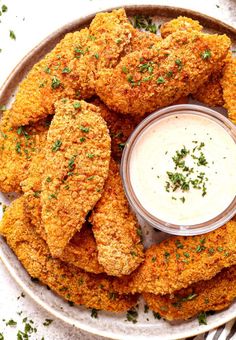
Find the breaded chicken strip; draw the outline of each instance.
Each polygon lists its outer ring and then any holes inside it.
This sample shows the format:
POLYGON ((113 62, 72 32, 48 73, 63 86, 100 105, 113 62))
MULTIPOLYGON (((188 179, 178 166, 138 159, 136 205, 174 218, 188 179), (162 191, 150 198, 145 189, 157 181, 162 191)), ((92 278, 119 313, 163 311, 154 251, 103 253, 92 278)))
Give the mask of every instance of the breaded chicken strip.
POLYGON ((21 192, 20 183, 27 178, 30 165, 41 151, 45 143, 48 127, 48 123, 45 119, 34 125, 10 129, 1 123, 0 128, 0 164, 1 168, 0 177, 0 191, 5 192, 21 192))
POLYGON ((162 38, 166 38, 169 35, 175 32, 180 31, 186 31, 190 32, 195 30, 196 31, 201 31, 203 28, 197 20, 194 20, 188 17, 182 16, 180 16, 175 19, 169 21, 165 23, 161 26, 160 31, 162 38))
POLYGON ((105 103, 109 108, 121 113, 141 116, 161 107, 169 105, 184 96, 195 91, 200 85, 205 83, 218 64, 224 59, 230 46, 230 39, 225 35, 210 35, 195 31, 190 32, 184 31, 177 31, 162 41, 161 42, 158 49, 153 48, 131 53, 123 58, 119 64, 112 71, 108 69, 100 71, 96 86, 96 90, 97 94, 105 103))
MULTIPOLYGON (((224 102, 223 97, 223 93, 220 81, 221 76, 222 78, 222 74, 219 70, 221 68, 220 65, 218 70, 218 66, 217 71, 211 75, 205 84, 200 86, 197 90, 193 95, 195 99, 209 106, 223 106, 224 102)), ((179 16, 179 17, 163 24, 160 29, 162 38, 166 38, 169 35, 177 31, 186 31, 190 32, 195 30, 196 31, 201 31, 203 28, 197 20, 193 20, 187 17, 179 16)))
POLYGON ((223 91, 220 81, 222 77, 222 72, 218 71, 219 72, 212 73, 208 80, 205 84, 198 88, 196 92, 194 94, 193 92, 193 97, 197 100, 209 106, 214 106, 212 107, 219 106, 224 106, 223 91))
POLYGON ((90 98, 94 93, 94 80, 98 69, 105 67, 114 67, 118 61, 120 57, 126 53, 125 51, 130 42, 134 29, 129 22, 123 8, 109 13, 100 13, 96 15, 89 28, 86 28, 81 31, 67 34, 56 46, 53 50, 49 53, 39 62, 35 65, 21 84, 11 109, 8 114, 4 115, 10 126, 16 126, 25 125, 30 122, 34 122, 48 115, 54 113, 54 103, 58 100, 65 97, 72 98, 90 98))
POLYGON ((41 196, 42 208, 42 218, 47 236, 47 242, 50 250, 53 256, 60 256, 63 250, 76 231, 80 230, 88 213, 100 199, 105 181, 108 175, 110 158, 110 138, 106 123, 99 114, 99 109, 94 106, 83 101, 72 101, 65 99, 55 104, 56 108, 56 113, 53 119, 47 136, 45 169, 42 182, 42 192, 41 196))
POLYGON ((231 266, 230 268, 226 268, 210 280, 206 281, 200 281, 186 288, 169 295, 156 295, 149 293, 143 293, 143 297, 150 308, 164 318, 168 320, 186 320, 196 315, 201 312, 214 311, 218 311, 228 307, 236 297, 236 266, 231 266))
POLYGON ((221 84, 223 88, 223 96, 225 103, 225 107, 228 111, 228 115, 232 122, 236 123, 236 58, 227 58, 227 60, 223 73, 223 77, 221 81, 221 84))
POLYGON ((160 43, 162 39, 161 38, 161 37, 149 32, 143 32, 136 29, 132 32, 132 36, 131 40, 130 45, 127 50, 127 54, 132 52, 134 51, 138 51, 145 48, 152 48, 160 43))
POLYGON ((102 196, 92 212, 90 220, 93 226, 93 230, 97 245, 98 253, 98 261, 103 266, 106 273, 115 276, 127 275, 134 271, 143 260, 143 247, 141 243, 140 232, 136 217, 131 210, 127 201, 123 188, 118 165, 111 159, 108 179, 107 179, 102 196))
POLYGON ((224 226, 212 232, 202 235, 183 237, 173 237, 158 244, 152 246, 146 251, 145 260, 141 266, 133 273, 129 276, 117 280, 114 287, 121 292, 145 292, 164 295, 165 294, 170 294, 180 289, 185 288, 192 284, 201 280, 209 280, 224 268, 236 264, 236 221, 230 221, 224 226))
POLYGON ((101 116, 106 122, 110 133, 111 139, 111 144, 112 156, 114 159, 119 161, 121 158, 123 149, 128 138, 135 128, 140 122, 143 119, 139 117, 131 117, 133 116, 119 114, 111 110, 97 98, 90 102, 98 107, 99 107, 101 116))
MULTIPOLYGON (((59 258, 63 261, 74 265, 88 272, 95 273, 100 273, 104 272, 104 268, 99 264, 98 259, 98 254, 97 247, 91 227, 86 221, 83 226, 79 232, 77 232, 66 246, 63 252, 59 258)), ((47 237, 44 227, 42 223, 41 214, 41 208, 40 197, 36 197, 31 193, 27 193, 26 198, 24 203, 25 207, 25 213, 29 218, 30 222, 39 236, 46 241, 47 237)))
POLYGON ((116 312, 122 312, 132 307, 137 302, 137 298, 129 295, 122 295, 116 294, 113 289, 111 279, 104 274, 97 275, 88 273, 72 265, 63 262, 57 259, 52 258, 48 248, 44 240, 40 238, 31 224, 24 211, 24 204, 25 196, 22 197, 13 202, 11 206, 6 211, 0 225, 0 233, 5 236, 9 245, 15 253, 31 277, 39 279, 44 284, 64 298, 77 304, 81 304, 87 307, 116 312))

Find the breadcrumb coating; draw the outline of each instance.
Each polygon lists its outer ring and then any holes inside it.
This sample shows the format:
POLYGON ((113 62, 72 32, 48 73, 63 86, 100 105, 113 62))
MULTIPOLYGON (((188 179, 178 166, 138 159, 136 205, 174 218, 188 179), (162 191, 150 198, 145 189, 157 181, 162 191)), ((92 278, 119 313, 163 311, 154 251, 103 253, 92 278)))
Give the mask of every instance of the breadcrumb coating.
POLYGON ((53 256, 59 257, 62 253, 66 245, 76 232, 80 230, 88 213, 94 206, 101 197, 104 183, 108 175, 110 158, 110 138, 106 123, 99 114, 99 109, 94 106, 83 101, 73 101, 64 99, 55 104, 56 112, 47 135, 45 169, 43 174, 41 199, 42 205, 42 218, 47 236, 47 243, 53 256))
POLYGON ((232 122, 236 124, 236 58, 227 58, 227 61, 223 72, 223 76, 221 82, 221 84, 223 88, 223 96, 225 103, 224 107, 228 110, 228 116, 232 121, 232 122))
POLYGON ((196 31, 200 31, 204 28, 200 25, 199 21, 191 19, 191 18, 183 16, 180 16, 163 24, 160 29, 161 37, 164 38, 165 38, 169 35, 177 31, 189 31, 187 32, 196 31))
POLYGON ((21 126, 18 128, 10 128, 2 123, 0 126, 0 164, 1 168, 0 177, 0 190, 3 192, 22 192, 20 184, 28 177, 29 169, 31 164, 41 151, 45 143, 48 127, 47 120, 42 120, 35 125, 25 126, 26 127, 21 126))
POLYGON ((195 31, 190 32, 184 31, 177 31, 160 42, 159 48, 146 49, 134 52, 124 57, 118 65, 113 70, 105 69, 100 72, 96 84, 96 90, 97 94, 105 103, 112 110, 126 114, 130 114, 134 116, 140 116, 153 111, 161 107, 169 105, 184 96, 196 91, 199 86, 205 83, 218 64, 225 58, 230 46, 230 39, 225 35, 210 35, 195 31))
MULTIPOLYGON (((91 227, 86 221, 83 226, 79 232, 76 232, 74 236, 66 246, 63 252, 60 257, 60 260, 71 264, 84 270, 88 272, 95 273, 100 273, 104 272, 103 267, 99 264, 98 260, 98 256, 97 247, 91 227)), ((27 193, 26 198, 24 204, 25 212, 29 218, 31 224, 35 229, 36 233, 45 241, 47 240, 47 236, 42 222, 41 211, 41 206, 40 197, 35 197, 35 195, 31 193, 27 193)))
POLYGON ((31 122, 35 122, 42 118, 54 113, 54 103, 58 100, 65 97, 76 99, 83 99, 88 98, 95 94, 94 87, 94 82, 97 70, 104 67, 114 67, 122 55, 129 44, 134 30, 132 26, 128 21, 124 9, 115 10, 110 13, 100 13, 96 15, 89 28, 85 28, 78 32, 68 33, 55 47, 55 48, 33 67, 21 84, 17 93, 16 98, 9 113, 5 115, 4 119, 7 120, 9 125, 14 126, 26 125, 31 122))
POLYGON ((143 296, 150 309, 158 313, 162 317, 170 321, 175 320, 186 320, 202 312, 213 311, 219 311, 228 307, 236 297, 236 266, 232 266, 224 269, 222 271, 210 280, 206 281, 200 281, 186 288, 168 295, 155 295, 151 293, 143 293, 143 296))
POLYGON ((65 299, 80 305, 84 305, 89 308, 101 309, 106 311, 121 312, 128 310, 137 302, 137 297, 129 295, 119 295, 113 290, 112 283, 112 279, 104 274, 97 275, 88 273, 70 264, 65 263, 52 257, 50 253, 47 245, 43 239, 39 237, 24 211, 24 204, 25 196, 14 201, 10 207, 6 211, 0 225, 0 233, 6 237, 7 242, 31 277, 39 279, 42 283, 46 285, 52 290, 65 299))
POLYGON ((90 102, 98 107, 99 107, 102 118, 106 121, 109 131, 111 139, 111 146, 112 156, 115 160, 120 161, 125 144, 130 135, 138 124, 141 122, 142 118, 140 117, 131 117, 133 116, 119 114, 111 110, 103 103, 97 98, 90 102))
POLYGON ((98 253, 98 261, 103 266, 106 273, 110 275, 117 276, 127 275, 136 269, 143 260, 143 247, 141 241, 140 233, 141 231, 138 225, 137 220, 130 208, 123 189, 121 178, 119 172, 119 166, 111 159, 108 178, 105 184, 104 190, 101 198, 96 205, 92 213, 90 220, 93 226, 93 230, 97 245, 98 253))
POLYGON ((206 234, 194 236, 179 237, 172 237, 157 244, 152 246, 146 251, 145 260, 141 266, 133 273, 129 276, 118 279, 114 283, 114 287, 123 293, 126 292, 146 292, 156 294, 171 294, 177 290, 188 287, 190 285, 201 280, 209 280, 224 268, 236 264, 236 221, 231 221, 222 227, 216 230, 206 234))
POLYGON ((132 36, 130 46, 128 46, 129 52, 130 53, 134 51, 138 51, 145 48, 153 48, 154 46, 158 46, 161 41, 162 40, 160 36, 157 36, 157 35, 150 32, 143 32, 136 29, 134 31, 133 29, 132 36))
POLYGON ((199 101, 209 106, 214 106, 212 107, 220 106, 224 106, 223 91, 220 81, 220 80, 222 76, 222 72, 218 71, 217 73, 213 73, 205 84, 198 88, 196 92, 193 95, 194 98, 199 101))

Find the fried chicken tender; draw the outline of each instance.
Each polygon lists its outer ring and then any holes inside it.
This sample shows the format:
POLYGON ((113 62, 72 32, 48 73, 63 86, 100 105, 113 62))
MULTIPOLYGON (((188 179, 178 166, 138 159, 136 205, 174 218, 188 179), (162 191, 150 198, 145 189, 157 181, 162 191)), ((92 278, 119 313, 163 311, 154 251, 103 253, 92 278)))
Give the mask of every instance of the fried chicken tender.
POLYGON ((101 197, 104 184, 108 175, 110 158, 110 138, 106 123, 99 114, 99 110, 95 106, 82 101, 72 101, 64 99, 55 104, 56 112, 47 135, 45 168, 42 183, 42 192, 41 196, 42 208, 42 218, 47 236, 47 243, 53 256, 60 256, 66 245, 76 232, 80 230, 88 213, 94 206, 101 197))
POLYGON ((47 245, 43 239, 39 237, 24 211, 24 204, 25 196, 22 197, 13 202, 11 206, 6 211, 0 224, 0 233, 7 238, 7 242, 28 272, 31 277, 39 279, 40 281, 62 297, 77 304, 84 305, 87 307, 116 312, 122 312, 132 307, 137 301, 137 297, 128 295, 119 295, 113 289, 111 279, 104 274, 97 275, 88 273, 72 265, 63 262, 57 259, 52 258, 47 245))
POLYGON ((0 190, 3 192, 22 192, 20 183, 27 178, 30 165, 41 151, 45 143, 48 127, 47 121, 43 120, 34 125, 10 129, 2 123, 0 126, 0 163, 1 167, 0 178, 0 190))
POLYGON ((201 312, 214 311, 218 311, 228 307, 236 297, 236 266, 232 266, 224 269, 209 281, 200 281, 186 288, 169 295, 155 295, 151 293, 143 293, 143 296, 150 309, 160 314, 164 318, 168 320, 186 320, 196 315, 201 312))
MULTIPOLYGON (((63 252, 60 257, 60 260, 69 263, 88 272, 99 274, 104 272, 104 268, 99 264, 98 260, 98 256, 97 247, 91 227, 86 221, 80 231, 81 232, 76 232, 74 236, 66 246, 63 252)), ((40 197, 36 197, 28 192, 24 203, 25 207, 25 212, 29 218, 30 222, 39 236, 46 241, 47 237, 42 221, 41 214, 41 206, 40 197)))
POLYGON ((126 51, 130 53, 136 51, 138 51, 145 48, 151 48, 157 45, 162 41, 161 37, 149 32, 143 32, 136 29, 132 32, 131 44, 130 47, 127 48, 131 50, 126 51))
POLYGON ((228 111, 228 116, 232 121, 232 122, 236 124, 236 58, 227 58, 227 60, 223 73, 223 78, 222 76, 221 84, 223 88, 223 96, 225 103, 225 107, 228 111))
POLYGON ((194 20, 188 17, 182 16, 180 16, 176 18, 163 24, 160 29, 161 37, 164 38, 177 31, 189 31, 187 32, 196 31, 201 31, 203 28, 197 20, 194 20))
POLYGON ((111 110, 103 103, 97 98, 90 102, 100 108, 100 113, 102 117, 106 122, 110 133, 111 139, 111 144, 112 156, 115 160, 120 161, 122 154, 123 149, 128 138, 135 128, 140 122, 143 119, 139 117, 134 117, 127 115, 122 115, 115 112, 111 110))
POLYGON ((115 10, 110 13, 98 13, 89 27, 77 32, 69 33, 57 44, 55 48, 33 67, 21 84, 11 109, 4 118, 10 126, 18 126, 37 121, 41 118, 54 113, 54 103, 58 100, 65 97, 75 99, 88 98, 95 94, 94 87, 94 82, 97 70, 104 67, 114 67, 125 51, 130 42, 134 29, 127 19, 124 9, 115 10))
POLYGON ((185 288, 192 284, 201 280, 209 280, 224 268, 236 264, 236 222, 232 220, 222 227, 216 230, 206 234, 189 237, 173 237, 158 244, 152 246, 146 251, 145 260, 141 266, 133 273, 129 276, 118 279, 114 283, 114 287, 118 289, 120 293, 129 292, 146 292, 156 294, 170 294, 180 289, 185 288))
POLYGON ((230 46, 230 39, 225 35, 210 35, 195 31, 190 32, 184 31, 177 31, 159 43, 159 48, 146 49, 134 52, 124 57, 118 65, 113 70, 105 69, 99 72, 96 88, 97 95, 101 98, 110 109, 125 114, 130 114, 134 116, 141 116, 161 107, 169 105, 177 100, 181 97, 186 96, 190 93, 195 92, 200 85, 205 83, 210 75, 215 69, 216 65, 224 59, 230 46))
POLYGON ((214 106, 212 107, 219 106, 224 106, 223 91, 220 81, 220 80, 222 76, 222 72, 218 71, 219 72, 212 73, 208 80, 203 86, 199 87, 195 93, 193 95, 194 98, 199 101, 209 106, 214 106))
POLYGON ((140 237, 140 230, 135 215, 132 213, 124 193, 121 178, 119 172, 119 167, 114 160, 111 160, 110 165, 109 175, 104 188, 102 196, 92 212, 90 220, 93 226, 93 230, 97 245, 98 253, 98 260, 107 274, 116 276, 127 275, 136 269, 143 260, 143 248, 140 237))

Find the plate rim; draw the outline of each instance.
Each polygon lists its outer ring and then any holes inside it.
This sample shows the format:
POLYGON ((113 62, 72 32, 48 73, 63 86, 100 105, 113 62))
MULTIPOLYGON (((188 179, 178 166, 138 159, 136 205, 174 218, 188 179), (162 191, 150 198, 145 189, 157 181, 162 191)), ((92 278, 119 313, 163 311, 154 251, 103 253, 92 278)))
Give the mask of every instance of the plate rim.
MULTIPOLYGON (((114 6, 88 14, 84 17, 80 17, 62 26, 47 36, 38 44, 29 51, 17 64, 13 69, 0 88, 0 102, 5 103, 9 100, 12 94, 24 77, 36 62, 50 50, 65 34, 87 26, 97 13, 105 12, 109 12, 115 9, 124 8, 129 16, 133 13, 145 13, 153 11, 159 12, 159 16, 163 16, 163 12, 170 14, 171 13, 170 17, 175 17, 178 15, 186 15, 198 20, 202 23, 207 22, 213 25, 215 29, 220 28, 221 32, 225 31, 236 38, 236 28, 227 24, 220 20, 202 13, 190 9, 186 9, 181 7, 149 4, 142 4, 138 5, 114 6)), ((70 325, 74 325, 78 328, 93 334, 114 339, 124 339, 124 337, 121 333, 115 334, 106 330, 105 331, 99 330, 95 327, 83 323, 78 320, 73 320, 61 314, 38 297, 18 276, 16 271, 10 264, 6 255, 0 246, 0 258, 3 264, 11 276, 15 281, 30 297, 34 301, 52 315, 70 325)), ((235 315, 227 316, 217 321, 211 321, 211 325, 204 325, 192 331, 181 331, 181 335, 178 335, 178 339, 195 336, 202 334, 222 325, 232 320, 236 317, 236 310, 235 315)), ((151 337, 152 339, 167 340, 173 340, 177 339, 174 335, 168 338, 164 335, 151 337)), ((133 339, 133 335, 129 335, 125 334, 125 339, 133 339)), ((143 340, 145 337, 134 335, 138 339, 143 340)), ((19 263, 20 261, 16 258, 19 263)))

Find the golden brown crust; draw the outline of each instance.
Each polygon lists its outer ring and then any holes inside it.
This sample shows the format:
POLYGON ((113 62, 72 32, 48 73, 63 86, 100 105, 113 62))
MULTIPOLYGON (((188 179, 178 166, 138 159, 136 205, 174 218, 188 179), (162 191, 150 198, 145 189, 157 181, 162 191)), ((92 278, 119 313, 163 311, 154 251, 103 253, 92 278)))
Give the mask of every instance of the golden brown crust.
POLYGON ((101 13, 96 15, 89 28, 86 28, 78 32, 69 33, 57 44, 55 48, 33 67, 21 84, 18 91, 14 102, 10 111, 10 115, 5 115, 4 120, 8 121, 9 125, 14 126, 26 125, 30 122, 34 122, 49 115, 54 113, 54 103, 58 100, 64 97, 82 99, 88 98, 95 94, 94 87, 94 82, 97 70, 104 67, 114 67, 125 51, 130 42, 134 29, 128 21, 124 9, 115 10, 110 13, 101 13))
POLYGON ((220 80, 222 76, 222 72, 219 70, 218 72, 214 73, 210 76, 208 81, 197 90, 193 95, 194 98, 199 101, 209 106, 214 106, 212 107, 219 106, 224 106, 223 91, 220 81, 220 80))
POLYGON ((226 63, 223 73, 223 78, 222 76, 221 84, 223 88, 223 96, 225 103, 225 107, 228 111, 228 115, 232 122, 236 123, 236 58, 228 57, 226 63))
POLYGON ((113 289, 111 279, 104 274, 97 275, 88 273, 74 266, 52 258, 48 248, 44 240, 40 238, 32 226, 24 211, 24 203, 25 197, 23 196, 15 201, 6 211, 0 225, 0 233, 5 236, 9 245, 15 253, 31 277, 38 279, 62 297, 77 304, 81 304, 87 307, 106 310, 116 312, 122 312, 132 307, 137 301, 137 297, 128 295, 118 295, 113 289))
POLYGON ((0 190, 3 192, 21 192, 21 182, 25 180, 28 176, 29 168, 31 164, 41 151, 45 143, 48 126, 46 119, 30 126, 15 128, 10 128, 2 123, 0 129, 0 163, 1 167, 0 178, 0 190))
POLYGON ((133 116, 119 114, 111 110, 103 103, 97 98, 95 98, 90 102, 100 108, 100 113, 102 117, 106 122, 108 127, 111 139, 111 144, 112 156, 115 160, 119 161, 122 155, 123 149, 128 138, 135 128, 140 122, 143 119, 139 117, 131 117, 133 116))
POLYGON ((93 226, 93 230, 97 245, 98 253, 98 261, 103 266, 106 273, 115 276, 127 275, 134 271, 143 260, 143 247, 141 243, 140 235, 138 234, 139 228, 135 215, 132 213, 124 193, 122 183, 119 172, 119 168, 115 161, 111 159, 110 166, 109 175, 105 185, 103 193, 101 198, 96 205, 92 213, 90 220, 93 226))
POLYGON ((197 20, 194 20, 188 17, 182 16, 180 16, 176 18, 163 24, 160 29, 160 31, 162 38, 166 38, 169 35, 177 31, 186 31, 190 32, 195 30, 196 31, 201 31, 203 28, 197 20))
POLYGON ((149 293, 143 293, 143 296, 150 309, 151 309, 167 320, 186 320, 202 312, 213 311, 218 311, 228 307, 236 297, 236 266, 232 266, 232 267, 224 269, 209 281, 200 281, 186 288, 169 295, 156 295, 149 293))
POLYGON ((107 69, 100 72, 96 85, 96 90, 97 94, 105 103, 109 108, 121 113, 141 116, 161 107, 169 105, 184 96, 195 91, 202 84, 206 82, 210 74, 214 71, 216 66, 225 58, 230 46, 230 39, 225 35, 210 35, 195 31, 190 32, 182 31, 177 31, 162 41, 161 42, 158 49, 153 48, 134 52, 124 57, 118 65, 112 70, 107 69))
POLYGON ((180 237, 173 237, 158 244, 152 246, 146 251, 145 260, 141 266, 133 273, 129 276, 117 280, 114 287, 121 292, 146 292, 163 295, 172 293, 177 290, 188 287, 189 285, 202 280, 209 280, 224 268, 236 264, 236 235, 235 230, 236 226, 236 222, 232 220, 222 227, 214 231, 203 235, 180 237))
MULTIPOLYGON (((73 265, 82 269, 88 272, 95 273, 103 273, 104 271, 103 267, 99 264, 98 259, 97 245, 96 244, 91 227, 86 221, 79 233, 78 231, 66 246, 63 252, 60 256, 61 260, 67 263, 73 264, 73 265)), ((30 222, 39 236, 46 241, 47 237, 44 227, 42 223, 40 197, 36 197, 32 193, 27 193, 26 198, 24 202, 25 213, 29 218, 30 222)))
POLYGON ((100 198, 103 190, 104 183, 108 175, 110 156, 110 139, 107 127, 105 122, 100 115, 98 109, 94 106, 82 101, 77 101, 63 100, 55 104, 56 112, 47 135, 45 169, 43 174, 41 199, 42 205, 42 218, 47 236, 47 243, 53 256, 60 256, 66 245, 76 232, 80 230, 85 220, 86 215, 94 206, 100 198))

